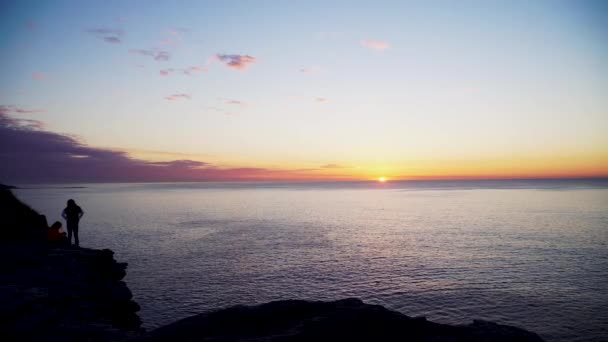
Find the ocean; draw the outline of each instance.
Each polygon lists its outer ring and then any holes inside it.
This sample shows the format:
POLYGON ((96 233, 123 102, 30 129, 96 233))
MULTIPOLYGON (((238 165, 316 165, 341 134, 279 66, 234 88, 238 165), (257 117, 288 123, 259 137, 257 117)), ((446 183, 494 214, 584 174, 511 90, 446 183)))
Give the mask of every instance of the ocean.
POLYGON ((15 192, 18 197, 46 216, 50 223, 58 219, 67 199, 73 198, 85 211, 80 230, 81 246, 113 249, 119 261, 129 263, 126 281, 142 309, 139 315, 149 329, 204 311, 240 304, 250 305, 280 299, 330 300, 353 297, 413 316, 423 316, 440 323, 465 324, 479 318, 520 327, 536 332, 549 341, 608 341, 608 179, 590 180, 413 181, 405 182, 247 183, 174 183, 23 185, 15 192))

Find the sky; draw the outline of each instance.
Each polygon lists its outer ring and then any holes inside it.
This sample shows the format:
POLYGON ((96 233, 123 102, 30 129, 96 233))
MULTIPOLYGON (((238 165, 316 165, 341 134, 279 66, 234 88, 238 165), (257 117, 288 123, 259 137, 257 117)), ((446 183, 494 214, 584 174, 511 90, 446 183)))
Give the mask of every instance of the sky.
POLYGON ((136 1, 0 1, 0 182, 299 180, 349 180, 398 179, 607 177, 608 171, 608 4, 603 1, 136 1))

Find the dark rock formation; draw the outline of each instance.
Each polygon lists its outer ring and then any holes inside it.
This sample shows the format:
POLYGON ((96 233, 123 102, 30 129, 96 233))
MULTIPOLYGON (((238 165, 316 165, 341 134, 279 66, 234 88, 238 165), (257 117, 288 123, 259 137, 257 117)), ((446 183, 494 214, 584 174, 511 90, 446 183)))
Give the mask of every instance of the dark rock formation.
POLYGON ((131 342, 171 341, 332 341, 543 341, 538 335, 518 328, 482 321, 477 321, 467 326, 452 326, 430 322, 423 318, 412 318, 397 312, 391 311, 381 306, 365 304, 357 299, 345 299, 332 302, 316 302, 292 300, 271 302, 257 306, 240 306, 201 314, 161 327, 131 342))
POLYGON ((17 187, 9 185, 1 184, 0 185, 0 190, 6 190, 17 189, 17 187))
POLYGON ((32 252, 33 250, 22 244, 17 252, 14 247, 10 256, 6 252, 6 244, 2 244, 3 251, 0 257, 11 262, 3 262, 0 272, 0 339, 7 341, 17 340, 98 341, 118 340, 139 334, 141 322, 136 313, 140 307, 131 300, 132 294, 124 282, 120 281, 125 275, 126 264, 118 263, 113 259, 113 253, 109 250, 77 249, 50 249, 46 254, 40 255, 29 253, 23 258, 23 251, 32 252))
POLYGON ((136 313, 140 307, 131 300, 132 294, 122 279, 126 274, 127 263, 116 263, 111 250, 73 249, 67 246, 61 248, 49 246, 46 241, 46 221, 36 212, 16 199, 8 190, 0 190, 0 215, 3 221, 0 239, 0 341, 98 341, 121 340, 141 333, 141 322, 136 313))

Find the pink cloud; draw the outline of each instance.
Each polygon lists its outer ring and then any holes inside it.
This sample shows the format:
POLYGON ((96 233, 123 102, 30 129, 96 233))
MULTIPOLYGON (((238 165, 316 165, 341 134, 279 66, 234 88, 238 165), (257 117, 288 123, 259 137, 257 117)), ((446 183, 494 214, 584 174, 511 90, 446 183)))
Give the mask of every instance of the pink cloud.
POLYGON ((367 40, 363 40, 360 42, 362 46, 370 49, 379 50, 384 50, 389 48, 390 46, 388 42, 371 39, 365 39, 367 40))
POLYGON ((36 80, 41 81, 46 79, 46 76, 43 74, 39 72, 35 72, 33 73, 32 74, 32 78, 36 80))
POLYGON ((164 69, 159 71, 160 75, 164 77, 169 75, 172 71, 173 73, 173 69, 164 69))
POLYGON ((183 94, 174 94, 166 97, 164 98, 170 101, 178 101, 182 100, 191 99, 191 97, 189 94, 185 94, 181 93, 183 94))
POLYGON ((216 54, 216 59, 223 63, 228 67, 237 70, 244 70, 252 63, 256 62, 256 58, 248 55, 242 55, 234 54, 230 55, 224 54, 216 54))
POLYGON ((181 71, 185 74, 190 75, 197 73, 203 72, 207 72, 208 70, 207 68, 198 66, 191 66, 191 67, 184 69, 181 71))

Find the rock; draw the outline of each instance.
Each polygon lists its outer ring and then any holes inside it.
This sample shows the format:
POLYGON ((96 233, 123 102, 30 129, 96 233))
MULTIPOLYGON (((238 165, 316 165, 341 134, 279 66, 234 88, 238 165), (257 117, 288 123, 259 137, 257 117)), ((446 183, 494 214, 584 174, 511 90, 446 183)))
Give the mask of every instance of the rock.
POLYGON ((1 184, 0 185, 0 190, 6 190, 19 189, 16 186, 1 184))
POLYGON ((543 341, 538 335, 518 328, 487 322, 478 321, 466 326, 452 326, 430 322, 423 318, 412 318, 377 305, 366 304, 358 299, 352 298, 330 302, 303 301, 293 300, 271 302, 257 306, 240 306, 204 313, 178 321, 131 340, 132 342, 169 341, 304 341, 354 340, 361 341, 543 341))

